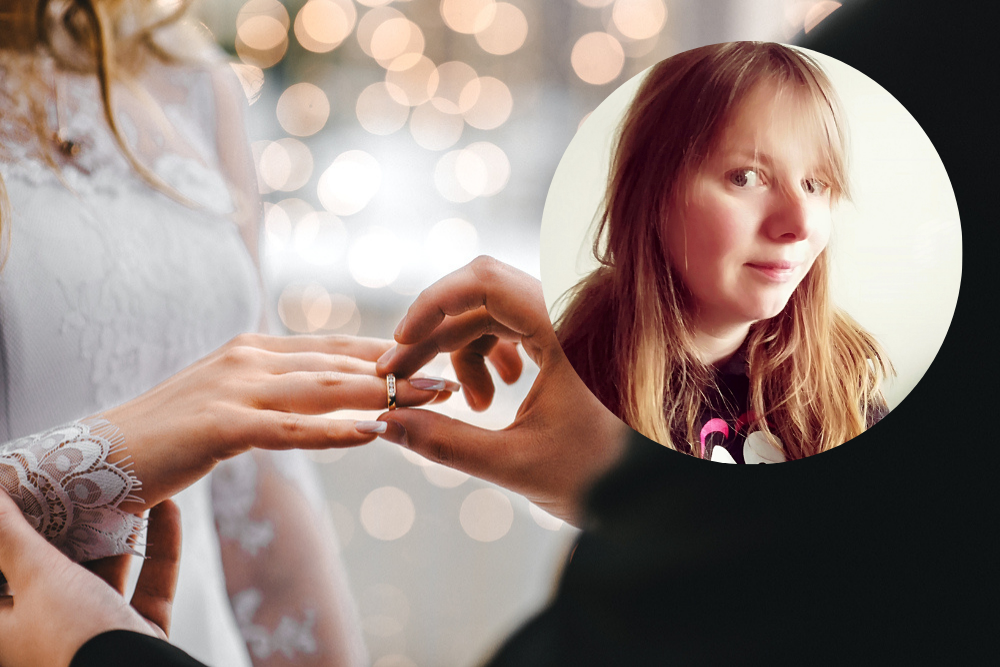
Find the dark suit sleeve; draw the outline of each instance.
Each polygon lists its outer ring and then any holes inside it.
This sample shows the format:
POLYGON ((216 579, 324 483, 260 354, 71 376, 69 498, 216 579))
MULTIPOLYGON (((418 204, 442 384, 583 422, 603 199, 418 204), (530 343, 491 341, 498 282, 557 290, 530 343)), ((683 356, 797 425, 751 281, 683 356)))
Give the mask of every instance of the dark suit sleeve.
POLYGON ((590 521, 578 542, 552 602, 494 655, 490 667, 581 665, 905 664, 925 661, 936 655, 944 661, 972 648, 957 637, 975 634, 967 609, 955 608, 954 580, 930 568, 946 560, 954 545, 929 541, 925 529, 939 527, 937 516, 922 511, 933 500, 912 495, 913 481, 892 478, 892 453, 881 450, 867 434, 846 447, 801 461, 773 465, 739 466, 702 461, 671 451, 636 435, 622 464, 596 487, 590 500, 590 521))
POLYGON ((115 630, 100 634, 87 642, 78 650, 69 667, 207 667, 183 651, 165 641, 134 632, 123 630, 115 630))

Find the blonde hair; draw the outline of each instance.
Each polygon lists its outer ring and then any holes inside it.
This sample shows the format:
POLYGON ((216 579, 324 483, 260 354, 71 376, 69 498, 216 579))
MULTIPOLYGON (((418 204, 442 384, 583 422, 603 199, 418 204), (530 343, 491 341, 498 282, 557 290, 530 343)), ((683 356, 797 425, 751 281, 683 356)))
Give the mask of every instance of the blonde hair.
MULTIPOLYGON (((593 251, 601 266, 566 294, 569 304, 555 325, 561 345, 584 382, 610 410, 638 431, 671 448, 700 456, 696 427, 714 380, 714 370, 701 362, 693 347, 693 299, 666 251, 662 236, 684 192, 686 176, 695 173, 720 140, 727 125, 749 94, 766 81, 811 101, 829 174, 832 200, 848 197, 845 127, 833 87, 817 63, 801 52, 776 43, 735 42, 700 47, 669 58, 652 68, 624 117, 615 146, 603 210, 593 251)), ((870 421, 869 411, 886 408, 880 385, 892 367, 878 342, 846 313, 832 305, 829 292, 828 257, 824 249, 778 316, 752 324, 745 346, 750 378, 750 408, 758 429, 779 439, 789 461, 831 449, 863 432, 870 421)))
MULTIPOLYGON (((173 50, 166 49, 156 37, 164 28, 182 25, 178 22, 187 12, 193 0, 180 0, 165 12, 162 5, 151 0, 0 0, 0 50, 32 52, 40 48, 50 53, 61 68, 72 71, 94 73, 98 81, 104 116, 122 153, 131 165, 150 185, 183 204, 193 206, 192 202, 163 181, 137 157, 123 136, 112 103, 112 82, 129 81, 149 55, 168 63, 181 62, 200 52, 203 42, 194 31, 182 31, 174 35, 176 45, 173 50)), ((0 177, 0 235, 3 241, 9 240, 9 203, 3 182, 0 177)), ((42 108, 34 109, 35 132, 43 139, 42 145, 55 149, 55 142, 47 140, 55 134, 48 128, 42 108)), ((50 151, 45 157, 50 166, 58 172, 57 164, 50 151)), ((3 243, 2 259, 6 259, 7 243, 3 243)))

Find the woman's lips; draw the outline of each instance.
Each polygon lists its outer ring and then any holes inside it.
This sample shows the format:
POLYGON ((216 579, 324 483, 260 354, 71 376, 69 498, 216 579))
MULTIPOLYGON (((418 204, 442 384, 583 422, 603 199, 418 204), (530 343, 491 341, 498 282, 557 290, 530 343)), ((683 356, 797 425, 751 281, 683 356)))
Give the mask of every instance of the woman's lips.
POLYGON ((753 269, 761 275, 773 282, 786 282, 795 276, 798 263, 783 262, 773 262, 747 263, 746 265, 753 269))

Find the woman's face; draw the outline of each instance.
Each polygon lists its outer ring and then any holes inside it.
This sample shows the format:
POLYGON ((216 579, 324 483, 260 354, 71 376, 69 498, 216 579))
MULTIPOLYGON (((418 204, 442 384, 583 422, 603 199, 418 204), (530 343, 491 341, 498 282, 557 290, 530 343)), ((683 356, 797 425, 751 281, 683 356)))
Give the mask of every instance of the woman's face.
POLYGON ((696 173, 690 175, 675 204, 666 232, 667 252, 696 300, 697 328, 710 331, 772 318, 781 312, 793 292, 828 243, 831 225, 830 177, 807 103, 770 85, 761 85, 744 101, 725 130, 719 144, 696 173))

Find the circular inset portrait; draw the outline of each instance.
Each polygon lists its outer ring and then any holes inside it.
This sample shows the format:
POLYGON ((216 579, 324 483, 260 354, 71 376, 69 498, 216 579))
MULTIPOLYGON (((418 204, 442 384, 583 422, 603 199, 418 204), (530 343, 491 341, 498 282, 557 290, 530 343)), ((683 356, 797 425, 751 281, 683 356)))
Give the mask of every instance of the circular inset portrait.
POLYGON ((961 234, 957 205, 945 168, 918 122, 886 91, 859 71, 819 53, 774 43, 737 42, 700 47, 666 59, 625 83, 585 119, 558 166, 544 208, 541 236, 541 276, 546 302, 562 347, 581 379, 612 412, 638 431, 668 447, 699 458, 728 463, 774 463, 804 458, 838 447, 876 424, 908 394, 926 371, 944 340, 957 300, 961 277, 961 234))

